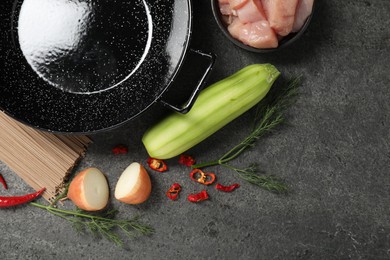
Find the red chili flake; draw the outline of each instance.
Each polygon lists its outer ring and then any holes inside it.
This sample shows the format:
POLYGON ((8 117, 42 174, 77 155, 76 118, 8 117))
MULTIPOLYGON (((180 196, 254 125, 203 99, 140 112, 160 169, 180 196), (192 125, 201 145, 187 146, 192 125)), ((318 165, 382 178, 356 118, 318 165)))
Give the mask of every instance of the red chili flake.
POLYGON ((113 148, 112 149, 112 153, 116 155, 123 154, 127 154, 128 152, 128 148, 124 145, 120 145, 122 144, 118 145, 113 148))
POLYGON ((196 203, 199 202, 209 199, 209 196, 206 190, 202 190, 200 193, 194 194, 190 194, 187 199, 188 199, 188 201, 196 203))
POLYGON ((2 184, 6 190, 7 189, 8 189, 7 183, 6 182, 1 173, 0 176, 0 183, 2 183, 2 184))
POLYGON ((199 169, 195 169, 191 171, 190 176, 191 179, 197 182, 205 185, 209 185, 213 183, 216 179, 216 177, 214 173, 206 173, 199 169))
POLYGON ((154 158, 149 157, 147 161, 148 164, 150 168, 154 170, 159 172, 163 172, 168 170, 167 164, 162 160, 154 158))
POLYGON ((195 160, 192 156, 188 155, 181 154, 179 159, 179 163, 186 166, 190 166, 194 165, 196 161, 195 160))
POLYGON ((240 187, 241 186, 237 183, 233 184, 229 186, 224 186, 218 183, 219 184, 216 184, 215 188, 218 190, 226 192, 231 192, 240 187))
POLYGON ((172 200, 176 200, 178 197, 180 190, 181 192, 181 188, 180 184, 176 183, 174 183, 166 193, 167 197, 172 200))

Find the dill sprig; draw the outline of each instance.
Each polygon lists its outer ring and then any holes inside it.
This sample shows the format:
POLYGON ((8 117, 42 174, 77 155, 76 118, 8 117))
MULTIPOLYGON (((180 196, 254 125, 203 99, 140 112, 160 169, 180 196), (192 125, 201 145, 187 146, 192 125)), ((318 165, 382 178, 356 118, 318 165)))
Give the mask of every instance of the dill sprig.
POLYGON ((232 148, 217 160, 192 165, 192 168, 202 168, 211 166, 220 165, 233 170, 237 172, 241 178, 253 184, 268 190, 279 193, 287 191, 287 186, 283 182, 272 176, 258 175, 259 171, 253 165, 244 169, 236 168, 227 164, 229 162, 235 159, 248 149, 254 147, 258 139, 270 132, 285 121, 285 117, 284 116, 287 109, 293 104, 298 93, 298 88, 301 84, 301 77, 297 77, 287 81, 287 83, 281 90, 269 93, 265 99, 258 105, 254 119, 254 126, 250 134, 246 137, 238 144, 232 148))
POLYGON ((227 168, 229 168, 237 172, 239 177, 244 180, 252 184, 263 188, 269 191, 277 193, 284 193, 288 191, 288 186, 276 177, 268 175, 259 175, 258 173, 260 172, 255 164, 243 169, 233 167, 229 165, 225 164, 223 166, 227 168))
POLYGON ((138 234, 141 235, 149 235, 155 232, 153 228, 140 222, 139 219, 139 215, 128 220, 114 219, 118 211, 114 209, 108 210, 97 215, 86 212, 79 209, 75 210, 68 210, 56 208, 50 205, 46 206, 42 204, 31 201, 30 205, 46 210, 51 213, 70 222, 77 231, 82 232, 88 231, 94 235, 103 237, 119 246, 123 246, 124 242, 120 235, 115 231, 118 229, 122 231, 126 236, 131 238, 138 234))

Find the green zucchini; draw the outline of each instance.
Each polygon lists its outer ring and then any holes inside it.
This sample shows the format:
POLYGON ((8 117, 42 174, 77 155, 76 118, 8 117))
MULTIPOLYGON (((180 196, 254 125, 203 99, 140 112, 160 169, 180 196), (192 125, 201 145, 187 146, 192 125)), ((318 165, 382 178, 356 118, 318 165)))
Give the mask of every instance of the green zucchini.
POLYGON ((143 136, 142 141, 150 157, 161 159, 168 159, 181 154, 196 145, 248 110, 264 98, 279 75, 281 74, 272 64, 253 64, 242 69, 230 76, 202 90, 192 108, 187 114, 183 114, 175 112, 148 130, 143 136))

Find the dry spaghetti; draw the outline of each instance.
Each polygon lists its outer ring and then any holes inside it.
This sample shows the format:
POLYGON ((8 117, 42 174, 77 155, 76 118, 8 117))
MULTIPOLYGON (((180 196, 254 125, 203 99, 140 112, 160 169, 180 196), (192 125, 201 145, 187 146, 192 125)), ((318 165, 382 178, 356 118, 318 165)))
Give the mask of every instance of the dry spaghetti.
POLYGON ((64 188, 64 183, 79 159, 85 154, 87 146, 91 141, 89 137, 80 135, 61 135, 40 131, 21 124, 0 111, 0 159, 29 185, 36 190, 46 187, 43 197, 51 202, 64 188))

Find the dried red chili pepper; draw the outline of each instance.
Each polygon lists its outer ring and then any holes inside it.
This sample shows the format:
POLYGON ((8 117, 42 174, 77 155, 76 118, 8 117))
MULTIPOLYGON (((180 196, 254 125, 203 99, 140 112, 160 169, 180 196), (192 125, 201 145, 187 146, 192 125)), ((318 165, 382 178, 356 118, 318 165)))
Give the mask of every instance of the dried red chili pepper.
POLYGON ((2 184, 6 190, 7 189, 8 189, 7 183, 6 182, 1 173, 0 176, 0 183, 2 183, 2 184))
POLYGON ((192 156, 188 155, 181 154, 179 159, 179 163, 183 165, 188 166, 194 165, 196 161, 195 160, 192 156))
POLYGON ((39 197, 45 190, 45 188, 42 188, 42 189, 34 193, 28 194, 21 196, 1 197, 0 198, 0 208, 2 208, 20 205, 31 201, 39 197))
POLYGON ((190 176, 191 179, 197 182, 205 185, 209 185, 213 183, 216 179, 216 177, 214 173, 205 173, 201 170, 199 169, 195 169, 191 171, 190 176), (201 175, 198 177, 195 176, 199 174, 201 175))
POLYGON ((187 199, 188 199, 188 201, 196 203, 196 202, 200 202, 208 199, 209 198, 208 194, 206 190, 202 190, 200 193, 194 194, 190 194, 187 199))
POLYGON ((236 189, 240 187, 241 186, 237 183, 233 184, 229 186, 224 186, 218 183, 219 184, 216 184, 215 188, 218 190, 226 192, 231 192, 236 189))
POLYGON ((176 200, 178 197, 180 190, 181 192, 181 188, 180 184, 176 183, 174 183, 166 193, 167 197, 172 200, 176 200))
POLYGON ((159 172, 163 172, 168 170, 167 164, 162 160, 149 157, 147 161, 148 164, 150 168, 154 170, 159 172))
POLYGON ((113 148, 112 149, 112 153, 116 155, 123 154, 127 154, 128 152, 128 148, 124 145, 118 145, 113 148))

